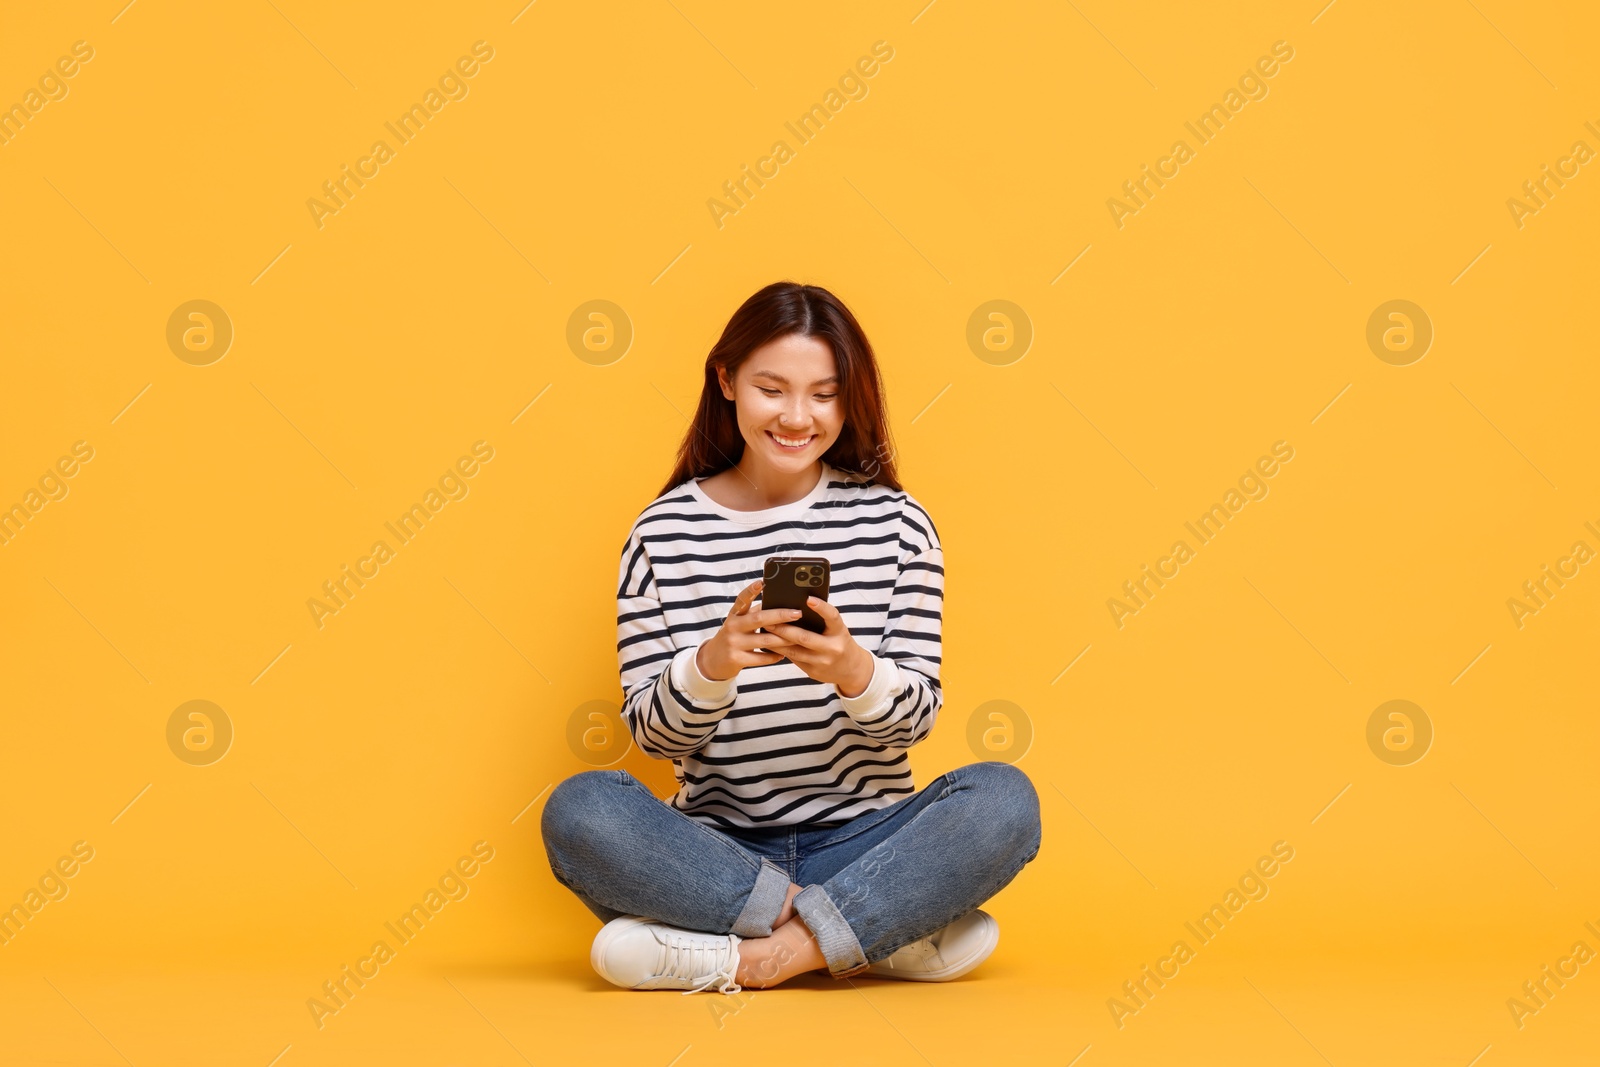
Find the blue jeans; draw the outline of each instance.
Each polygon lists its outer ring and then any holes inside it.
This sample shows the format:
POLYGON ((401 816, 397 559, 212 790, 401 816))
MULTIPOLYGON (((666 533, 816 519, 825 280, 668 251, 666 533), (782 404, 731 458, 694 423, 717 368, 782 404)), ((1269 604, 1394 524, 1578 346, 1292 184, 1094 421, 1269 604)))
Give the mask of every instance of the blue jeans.
POLYGON ((941 775, 917 793, 839 825, 720 829, 692 819, 658 798, 627 770, 589 770, 557 785, 542 811, 542 834, 553 875, 604 922, 626 915, 640 915, 687 929, 752 938, 770 935, 791 882, 802 886, 793 907, 815 936, 833 978, 850 977, 974 910, 1012 880, 1039 851, 1041 835, 1038 795, 1027 776, 1009 764, 991 761, 970 764, 941 775))

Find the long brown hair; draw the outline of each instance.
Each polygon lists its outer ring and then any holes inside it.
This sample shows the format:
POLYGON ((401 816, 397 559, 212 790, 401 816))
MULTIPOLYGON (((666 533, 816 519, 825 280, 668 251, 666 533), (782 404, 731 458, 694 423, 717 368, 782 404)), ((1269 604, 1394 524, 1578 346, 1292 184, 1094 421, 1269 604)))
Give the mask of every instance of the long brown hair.
POLYGON ((834 294, 821 287, 780 280, 755 292, 734 312, 706 359, 703 390, 694 419, 681 444, 673 471, 657 496, 663 495, 692 478, 708 476, 735 465, 746 447, 737 423, 735 402, 723 396, 717 372, 722 367, 731 383, 739 366, 757 349, 778 338, 791 335, 820 338, 828 343, 834 354, 845 416, 841 433, 822 458, 837 469, 866 476, 866 480, 900 490, 889 433, 883 385, 871 344, 853 314, 834 294))

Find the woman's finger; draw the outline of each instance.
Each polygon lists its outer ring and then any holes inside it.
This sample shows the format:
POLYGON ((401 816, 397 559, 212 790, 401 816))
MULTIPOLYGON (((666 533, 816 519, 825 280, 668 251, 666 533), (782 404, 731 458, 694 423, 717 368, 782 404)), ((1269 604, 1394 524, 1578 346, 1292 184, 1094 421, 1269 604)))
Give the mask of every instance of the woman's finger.
POLYGON ((802 627, 791 624, 780 623, 767 627, 768 631, 776 635, 791 644, 807 648, 815 648, 822 635, 818 635, 802 627))
POLYGON ((765 633, 744 635, 736 639, 739 646, 746 650, 757 648, 772 649, 786 649, 792 646, 790 642, 769 631, 765 633))
POLYGON ((763 583, 763 579, 758 579, 743 590, 737 597, 729 614, 729 618, 746 613, 763 583))
POLYGON ((842 614, 830 602, 811 595, 808 599, 808 606, 818 614, 824 621, 826 633, 831 634, 842 632, 848 632, 843 621, 842 614))

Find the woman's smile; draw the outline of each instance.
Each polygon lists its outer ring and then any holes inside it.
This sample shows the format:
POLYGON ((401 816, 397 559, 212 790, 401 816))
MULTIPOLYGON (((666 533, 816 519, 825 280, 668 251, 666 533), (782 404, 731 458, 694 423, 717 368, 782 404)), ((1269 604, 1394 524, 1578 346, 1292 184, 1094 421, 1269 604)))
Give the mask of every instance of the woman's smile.
POLYGON ((854 315, 827 289, 783 280, 764 287, 739 306, 706 359, 701 399, 665 486, 634 522, 617 561, 617 650, 624 734, 647 757, 673 761, 678 791, 662 798, 627 771, 592 770, 569 777, 548 794, 541 825, 550 867, 605 924, 590 946, 590 965, 606 982, 622 988, 739 994, 810 973, 940 982, 961 977, 984 962, 998 944, 998 923, 977 905, 1006 885, 1040 851, 1039 797, 1027 774, 999 758, 968 764, 917 790, 905 751, 928 736, 942 707, 943 550, 933 518, 897 479, 880 372, 873 350, 854 315), (825 886, 766 862, 752 888, 752 855, 798 840, 815 856, 827 851, 840 873, 825 886), (774 565, 824 562, 834 584, 774 565), (883 854, 901 856, 902 867, 879 871, 883 854), (798 620, 814 612, 821 629, 798 620))
POLYGON ((781 451, 789 453, 801 452, 808 447, 816 435, 814 434, 797 437, 781 436, 769 430, 766 435, 772 439, 781 451))

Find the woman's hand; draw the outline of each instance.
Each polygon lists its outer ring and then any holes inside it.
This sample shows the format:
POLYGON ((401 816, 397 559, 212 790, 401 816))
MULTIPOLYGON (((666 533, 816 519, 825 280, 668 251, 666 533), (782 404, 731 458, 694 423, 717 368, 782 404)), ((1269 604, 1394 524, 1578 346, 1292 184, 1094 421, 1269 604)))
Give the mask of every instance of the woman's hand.
POLYGON ((819 634, 797 625, 782 623, 765 627, 777 640, 769 641, 764 647, 780 652, 812 679, 835 684, 841 696, 852 697, 861 695, 871 682, 874 666, 871 654, 857 642, 846 627, 838 610, 824 600, 812 596, 807 598, 808 605, 821 616, 825 624, 824 632, 819 634))
POLYGON ((768 633, 755 634, 758 627, 770 632, 776 625, 799 618, 801 613, 791 609, 773 609, 750 612, 751 604, 763 585, 764 579, 758 579, 740 593, 719 630, 699 647, 695 662, 702 675, 707 679, 721 681, 733 678, 745 667, 768 665, 782 661, 783 656, 773 652, 758 652, 754 649, 772 647, 773 642, 768 633))

